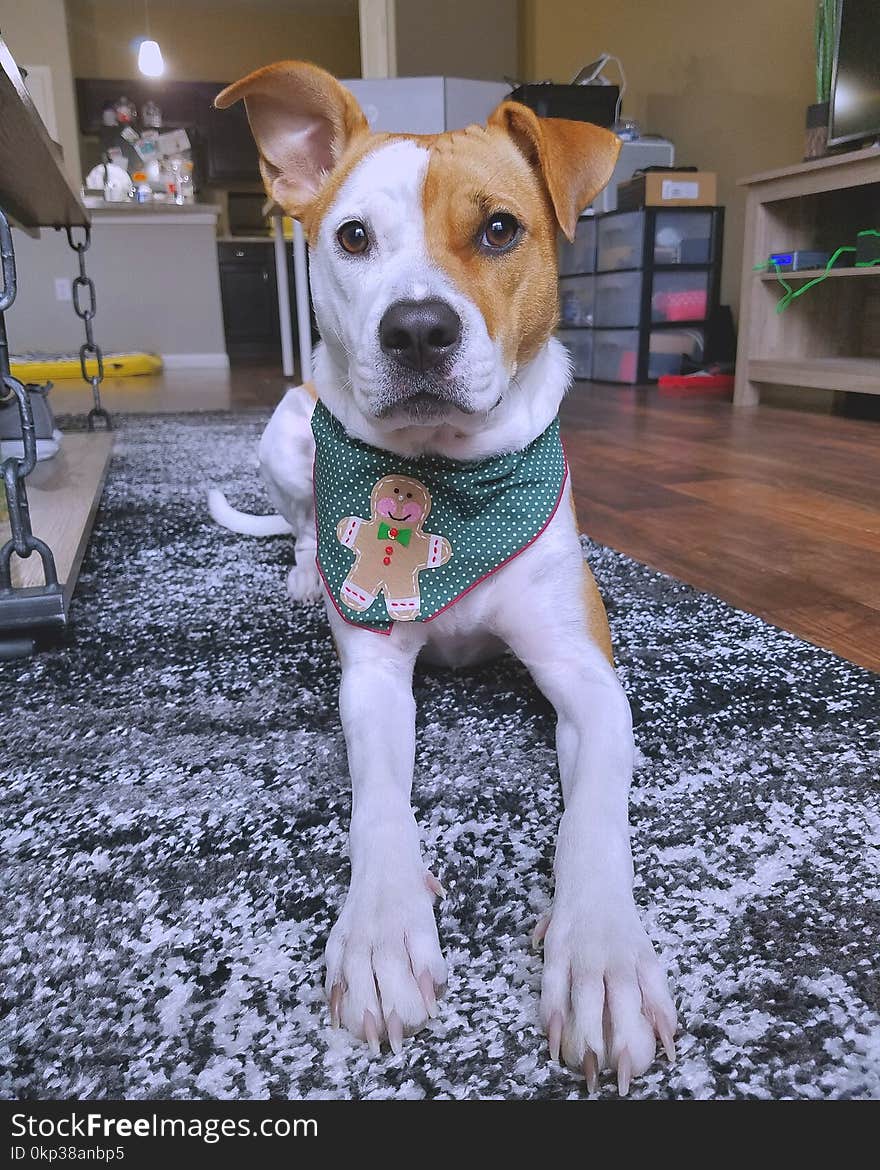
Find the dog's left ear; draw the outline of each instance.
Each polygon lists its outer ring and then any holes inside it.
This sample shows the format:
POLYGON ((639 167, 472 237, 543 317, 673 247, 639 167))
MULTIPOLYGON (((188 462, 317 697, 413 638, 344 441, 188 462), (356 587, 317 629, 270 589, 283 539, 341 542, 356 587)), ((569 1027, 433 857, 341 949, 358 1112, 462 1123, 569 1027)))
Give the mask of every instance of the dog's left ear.
POLYGON ((620 139, 611 132, 590 123, 554 118, 539 118, 531 109, 517 102, 507 101, 498 106, 488 119, 488 124, 505 130, 541 176, 549 194, 560 227, 569 240, 573 239, 578 217, 610 180, 621 146, 620 139))
POLYGON ((355 98, 337 79, 319 67, 304 61, 283 61, 258 70, 223 90, 214 100, 215 107, 222 109, 243 98, 260 157, 260 167, 267 193, 298 220, 316 196, 352 138, 368 132, 368 123, 355 98))

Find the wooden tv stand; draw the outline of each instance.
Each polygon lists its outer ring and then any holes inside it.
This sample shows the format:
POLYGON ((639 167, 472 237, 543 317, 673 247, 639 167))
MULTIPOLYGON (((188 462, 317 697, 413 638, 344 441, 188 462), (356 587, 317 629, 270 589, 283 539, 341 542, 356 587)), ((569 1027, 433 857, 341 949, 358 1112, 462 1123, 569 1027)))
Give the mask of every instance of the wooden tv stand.
MULTIPOLYGON (((756 270, 775 251, 802 249, 834 250, 843 245, 855 245, 858 230, 880 228, 880 145, 752 176, 739 182, 747 191, 738 347, 734 401, 738 407, 759 403, 762 384, 880 394, 880 267, 834 267, 828 279, 792 302, 781 314, 775 308, 784 292, 775 274, 756 270)), ((818 270, 783 274, 793 287, 822 273, 818 270)))

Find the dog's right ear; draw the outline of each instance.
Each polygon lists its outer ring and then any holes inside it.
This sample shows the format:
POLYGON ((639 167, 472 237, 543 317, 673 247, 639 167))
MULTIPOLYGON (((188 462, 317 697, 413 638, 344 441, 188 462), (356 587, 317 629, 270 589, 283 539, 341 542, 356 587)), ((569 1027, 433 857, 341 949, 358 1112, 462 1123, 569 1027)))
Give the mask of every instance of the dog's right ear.
POLYGON ((354 96, 325 70, 306 62, 284 61, 262 68, 224 89, 214 100, 215 107, 222 109, 244 98, 248 118, 260 155, 260 167, 267 193, 294 218, 300 219, 354 136, 368 131, 367 121, 354 96))
POLYGON ((579 215, 595 198, 611 179, 621 146, 621 140, 609 131, 586 122, 539 117, 529 108, 515 101, 504 101, 489 115, 488 124, 505 130, 533 167, 541 176, 554 208, 558 224, 569 241, 573 241, 579 215))

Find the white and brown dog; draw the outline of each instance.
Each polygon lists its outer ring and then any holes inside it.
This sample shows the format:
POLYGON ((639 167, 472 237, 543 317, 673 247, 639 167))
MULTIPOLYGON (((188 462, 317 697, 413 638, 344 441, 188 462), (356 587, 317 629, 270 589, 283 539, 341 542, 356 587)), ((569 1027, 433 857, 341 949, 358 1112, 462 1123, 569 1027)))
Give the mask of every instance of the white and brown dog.
MULTIPOLYGON (((259 70, 218 95, 219 108, 244 98, 269 195, 303 224, 309 242, 312 294, 322 339, 315 356, 314 392, 350 437, 403 458, 430 455, 466 462, 523 450, 553 422, 570 381, 569 360, 552 334, 557 321, 556 233, 573 236, 578 214, 609 180, 620 144, 611 133, 588 124, 538 118, 522 104, 502 103, 484 126, 432 136, 372 134, 352 94, 325 71, 303 62, 283 62, 259 70)), ((507 646, 522 660, 558 713, 557 750, 565 807, 557 840, 553 910, 536 934, 544 933, 544 971, 540 1013, 552 1056, 583 1072, 592 1089, 603 1066, 615 1069, 621 1093, 654 1059, 657 1037, 673 1059, 676 1015, 663 972, 634 906, 627 804, 634 755, 630 709, 613 667, 605 611, 581 550, 570 485, 564 487, 570 506, 557 509, 537 540, 433 620, 396 622, 392 636, 382 637, 351 625, 328 603, 328 616, 342 666, 340 705, 353 788, 350 889, 326 948, 326 984, 331 1016, 378 1052, 384 1038, 395 1051, 436 1013, 436 996, 448 979, 431 905, 440 885, 426 869, 410 801, 415 749, 414 663, 421 652, 448 664, 470 663, 507 646)), ((323 592, 314 561, 313 442, 308 420, 313 404, 305 390, 294 390, 279 405, 262 438, 259 463, 280 518, 253 522, 213 497, 214 518, 242 532, 293 530, 298 562, 288 585, 294 599, 316 598, 323 592)))

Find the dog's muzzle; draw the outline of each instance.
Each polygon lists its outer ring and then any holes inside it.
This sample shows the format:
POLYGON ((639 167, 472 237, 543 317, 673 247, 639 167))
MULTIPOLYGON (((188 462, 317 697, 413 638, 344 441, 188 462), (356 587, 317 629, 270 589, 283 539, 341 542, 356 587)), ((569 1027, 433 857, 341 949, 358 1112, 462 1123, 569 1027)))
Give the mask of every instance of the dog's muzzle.
POLYGON ((379 327, 379 338, 382 351, 390 363, 380 399, 375 405, 377 417, 403 415, 415 422, 430 422, 448 414, 452 407, 468 414, 472 412, 466 387, 451 375, 451 369, 462 340, 462 322, 455 310, 442 299, 417 300, 393 303, 383 314, 379 327))
POLYGON ((380 344, 383 352, 402 368, 422 374, 434 372, 452 357, 460 345, 462 330, 461 319, 450 305, 438 298, 418 301, 399 301, 391 305, 382 316, 379 327, 380 344))

